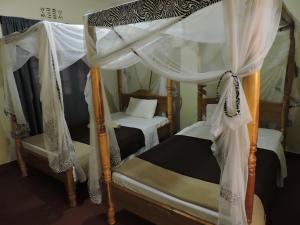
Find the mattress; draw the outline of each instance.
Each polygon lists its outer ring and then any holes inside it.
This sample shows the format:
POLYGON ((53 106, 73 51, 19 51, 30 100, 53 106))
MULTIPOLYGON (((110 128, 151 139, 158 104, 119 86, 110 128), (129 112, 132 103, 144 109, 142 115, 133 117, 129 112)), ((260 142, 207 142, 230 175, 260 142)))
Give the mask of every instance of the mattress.
POLYGON ((154 116, 153 118, 149 119, 137 117, 130 116, 128 115, 124 112, 119 112, 115 113, 112 113, 111 116, 112 120, 121 125, 122 126, 133 127, 140 126, 140 124, 142 124, 146 126, 154 126, 157 128, 163 127, 165 125, 169 122, 168 119, 168 118, 160 116, 154 116))
MULTIPOLYGON (((167 118, 166 117, 156 116, 151 119, 140 118, 136 117, 128 116, 126 113, 122 112, 112 113, 112 118, 117 124, 122 125, 118 128, 115 128, 117 138, 121 143, 118 145, 122 145, 122 141, 129 138, 127 137, 130 136, 135 136, 138 131, 134 131, 136 124, 145 124, 145 126, 154 126, 157 128, 163 127, 165 125, 169 122, 167 118)), ((89 139, 89 128, 87 124, 81 124, 77 125, 69 126, 69 129, 72 139, 76 141, 84 143, 89 144, 90 140, 89 139)), ((135 139, 136 139, 140 137, 135 137, 135 139)))
MULTIPOLYGON (((216 199, 211 198, 215 208, 207 205, 196 204, 190 201, 182 200, 181 193, 173 194, 167 193, 175 186, 175 190, 185 188, 187 182, 172 182, 164 191, 158 190, 155 186, 155 179, 160 179, 162 172, 157 172, 151 177, 149 171, 142 171, 146 167, 134 168, 137 165, 136 158, 150 164, 155 167, 187 177, 216 185, 219 181, 220 177, 220 170, 217 162, 210 149, 212 143, 209 139, 209 132, 199 129, 195 130, 190 127, 172 137, 164 142, 128 162, 123 164, 113 172, 113 182, 128 189, 141 194, 192 215, 199 216, 215 223, 218 217, 216 199), (119 170, 134 162, 133 171, 135 172, 131 173, 125 170, 125 174, 119 170), (135 177, 136 174, 142 175, 143 179, 148 179, 149 182, 142 182, 135 177), (201 139, 194 137, 201 135, 206 139, 201 139)), ((255 191, 257 195, 255 198, 256 211, 254 217, 258 216, 259 219, 253 224, 264 224, 264 210, 265 208, 267 215, 277 188, 277 175, 280 168, 280 161, 276 151, 259 148, 257 152, 256 184, 255 191)), ((262 139, 273 135, 273 140, 278 141, 279 134, 263 130, 260 135, 262 139)), ((166 178, 156 182, 160 183, 170 179, 166 178)), ((215 191, 215 198, 219 196, 219 191, 215 191)), ((215 188, 210 188, 203 192, 207 192, 215 188)), ((263 139, 260 143, 266 146, 263 139)), ((206 125, 202 121, 201 126, 206 125)))
MULTIPOLYGON (((212 143, 211 141, 187 136, 175 135, 164 142, 139 156, 137 157, 160 167, 177 173, 186 176, 212 183, 218 184, 220 179, 220 169, 216 159, 213 154, 210 148, 212 143)), ((262 149, 258 149, 257 152, 256 181, 255 192, 262 201, 265 209, 267 213, 272 203, 273 197, 277 189, 277 175, 280 165, 277 155, 272 151, 262 149)))
MULTIPOLYGON (((280 165, 277 172, 277 186, 283 187, 284 180, 287 176, 287 169, 285 156, 284 151, 282 144, 283 135, 280 131, 272 129, 259 128, 257 145, 258 149, 262 149, 271 151, 275 153, 279 159, 280 165)), ((209 124, 205 121, 200 121, 180 131, 177 135, 181 135, 198 138, 207 140, 211 140, 210 130, 211 128, 209 124)))
MULTIPOLYGON (((166 117, 156 116, 151 119, 140 118, 136 117, 129 116, 123 112, 112 113, 112 118, 116 123, 122 125, 118 128, 115 128, 115 132, 118 143, 120 148, 121 156, 122 160, 129 157, 129 156, 143 151, 142 149, 145 145, 145 138, 143 133, 141 130, 136 128, 137 124, 141 127, 141 123, 144 127, 151 126, 155 126, 156 128, 160 128, 168 123, 168 119, 166 117)), ((71 126, 69 128, 70 133, 72 140, 83 143, 88 144, 90 143, 89 136, 89 127, 85 124, 81 124, 83 125, 71 126)))
MULTIPOLYGON (((134 192, 164 204, 177 211, 181 211, 193 216, 201 218, 212 223, 216 223, 218 218, 218 214, 217 210, 218 206, 218 198, 219 189, 218 185, 181 175, 154 165, 138 158, 134 158, 122 167, 116 168, 112 178, 113 182, 134 192), (159 172, 160 176, 156 176, 159 172)), ((258 225, 264 224, 264 212, 262 204, 259 198, 255 196, 254 201, 253 224, 258 225)))
MULTIPOLYGON (((120 126, 119 128, 115 128, 115 132, 118 143, 120 148, 121 158, 122 159, 124 159, 140 150, 140 149, 144 147, 145 143, 143 132, 141 130, 134 128, 120 126)), ((69 127, 69 129, 72 140, 79 142, 86 143, 84 144, 89 144, 90 142, 89 128, 85 125, 80 125, 76 126, 73 126, 69 127)))
MULTIPOLYGON (((45 149, 44 145, 44 141, 43 134, 33 136, 26 138, 25 137, 22 141, 23 147, 32 152, 43 157, 47 158, 49 153, 51 156, 51 154, 55 155, 57 153, 50 152, 45 149)), ((73 145, 74 143, 76 157, 80 165, 86 173, 86 175, 88 171, 89 153, 89 145, 80 142, 74 141, 73 140, 73 145)))

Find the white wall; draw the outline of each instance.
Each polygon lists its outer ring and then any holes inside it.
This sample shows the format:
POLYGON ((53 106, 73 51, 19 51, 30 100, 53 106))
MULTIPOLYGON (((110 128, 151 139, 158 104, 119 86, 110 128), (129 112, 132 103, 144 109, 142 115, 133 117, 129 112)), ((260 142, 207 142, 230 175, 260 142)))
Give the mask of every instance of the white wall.
POLYGON ((290 12, 294 17, 299 24, 300 22, 300 1, 298 0, 284 0, 285 3, 287 7, 290 12))
MULTIPOLYGON (((182 106, 180 114, 180 128, 182 129, 190 125, 191 125, 197 121, 197 84, 187 83, 182 83, 184 82, 180 83, 180 92, 182 99, 182 106)), ((199 64, 198 60, 198 56, 194 54, 196 54, 196 52, 191 52, 190 50, 191 46, 187 46, 181 50, 181 62, 183 66, 183 67, 188 68, 191 70, 197 71, 199 64)), ((194 47, 197 48, 197 46, 194 47)))
POLYGON ((129 2, 124 0, 63 0, 0 0, 0 15, 22 17, 32 19, 37 19, 41 20, 46 18, 41 17, 40 7, 57 9, 63 11, 63 20, 56 20, 54 21, 68 23, 79 24, 83 24, 83 15, 89 12, 98 11, 96 10, 108 8, 117 3, 129 2))

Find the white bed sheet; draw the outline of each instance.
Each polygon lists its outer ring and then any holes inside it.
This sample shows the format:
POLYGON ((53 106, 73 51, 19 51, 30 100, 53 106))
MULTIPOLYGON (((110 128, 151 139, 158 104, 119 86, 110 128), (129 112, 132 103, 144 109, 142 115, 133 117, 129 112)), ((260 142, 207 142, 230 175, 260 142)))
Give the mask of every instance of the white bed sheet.
POLYGON ((218 212, 211 210, 201 206, 184 201, 155 189, 142 183, 138 182, 133 179, 119 173, 114 172, 112 176, 113 182, 134 192, 148 197, 159 202, 163 202, 164 204, 171 205, 175 209, 179 209, 185 212, 188 208, 189 213, 194 216, 201 217, 206 220, 215 223, 217 222, 218 212))
POLYGON ((121 125, 124 126, 139 128, 135 126, 140 126, 140 124, 143 124, 145 126, 154 126, 157 128, 159 128, 165 125, 169 122, 167 117, 159 116, 155 116, 151 119, 142 118, 138 117, 134 117, 129 115, 124 112, 115 112, 117 113, 112 113, 111 116, 112 120, 121 125))
MULTIPOLYGON (((219 213, 213 210, 188 202, 167 194, 144 184, 126 176, 115 171, 112 176, 113 183, 117 184, 134 192, 142 195, 161 203, 165 204, 174 209, 174 211, 179 210, 196 217, 199 217, 214 224, 217 224, 219 213)), ((265 225, 265 214, 263 206, 261 201, 258 196, 254 195, 254 199, 253 218, 252 225, 265 225)))
MULTIPOLYGON (((176 210, 188 211, 191 215, 202 218, 213 223, 217 223, 219 213, 213 210, 188 202, 182 200, 162 192, 126 176, 117 172, 113 172, 112 177, 113 182, 134 192, 148 197, 159 202, 163 202, 164 204, 171 205, 176 210)), ((191 126, 187 127, 175 135, 182 135, 196 137, 200 136, 204 139, 210 140, 210 126, 204 121, 199 121, 191 126)), ((255 206, 254 211, 253 224, 261 225, 265 224, 263 207, 260 199, 255 195, 255 206)), ((270 135, 273 133, 268 133, 268 131, 264 130, 261 134, 262 139, 261 144, 266 135, 270 135)))
POLYGON ((163 126, 168 123, 168 119, 166 117, 156 116, 151 119, 136 117, 128 115, 124 112, 116 112, 118 113, 113 113, 111 116, 112 120, 117 124, 128 127, 135 128, 142 130, 143 133, 145 138, 145 146, 144 150, 146 151, 158 144, 159 142, 158 134, 157 129, 163 126))

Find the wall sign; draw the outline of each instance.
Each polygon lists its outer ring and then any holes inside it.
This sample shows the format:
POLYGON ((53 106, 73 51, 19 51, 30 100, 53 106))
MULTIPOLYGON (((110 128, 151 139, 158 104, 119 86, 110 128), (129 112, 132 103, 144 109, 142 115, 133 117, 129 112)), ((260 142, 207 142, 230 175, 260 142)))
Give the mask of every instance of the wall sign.
POLYGON ((61 20, 63 19, 63 13, 61 9, 57 9, 45 7, 41 7, 40 9, 41 17, 46 19, 50 19, 61 20))

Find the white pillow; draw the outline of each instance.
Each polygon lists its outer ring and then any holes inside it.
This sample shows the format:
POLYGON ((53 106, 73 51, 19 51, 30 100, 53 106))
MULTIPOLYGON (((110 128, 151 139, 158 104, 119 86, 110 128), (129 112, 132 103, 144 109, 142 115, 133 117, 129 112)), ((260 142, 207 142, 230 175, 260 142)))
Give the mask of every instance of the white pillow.
POLYGON ((217 105, 218 104, 207 104, 206 107, 206 123, 207 125, 211 125, 212 116, 216 109, 217 105))
POLYGON ((143 99, 139 99, 131 97, 127 108, 126 113, 127 114, 131 116, 140 117, 149 119, 153 118, 154 115, 156 110, 157 103, 157 99, 149 100, 143 99))

